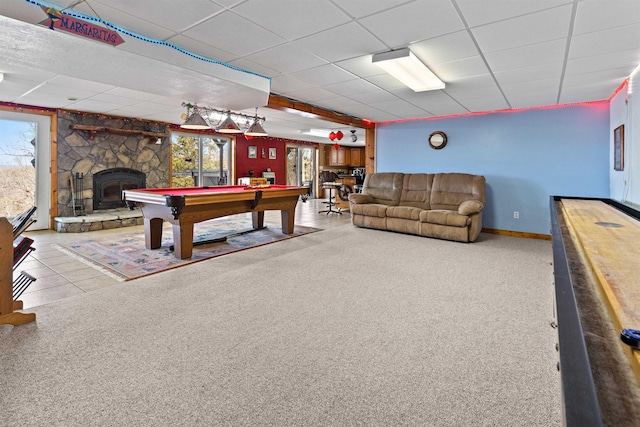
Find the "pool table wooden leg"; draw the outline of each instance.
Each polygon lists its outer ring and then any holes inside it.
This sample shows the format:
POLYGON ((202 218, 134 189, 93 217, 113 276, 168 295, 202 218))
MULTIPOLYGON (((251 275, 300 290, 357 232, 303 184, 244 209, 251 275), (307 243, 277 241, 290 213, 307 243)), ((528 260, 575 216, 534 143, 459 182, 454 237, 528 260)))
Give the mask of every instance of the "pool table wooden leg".
POLYGON ((252 225, 254 229, 259 229, 264 227, 264 215, 265 215, 264 211, 254 211, 256 212, 252 212, 252 225))
POLYGON ((192 256, 193 245, 194 225, 193 223, 189 224, 173 224, 172 227, 173 231, 174 251, 175 256, 180 259, 186 259, 192 256))
POLYGON ((160 218, 144 218, 143 220, 145 232, 145 245, 147 249, 156 249, 161 247, 162 235, 162 230, 163 220, 160 218))
POLYGON ((294 230, 295 208, 290 210, 281 210, 281 218, 282 232, 285 234, 292 234, 294 230))

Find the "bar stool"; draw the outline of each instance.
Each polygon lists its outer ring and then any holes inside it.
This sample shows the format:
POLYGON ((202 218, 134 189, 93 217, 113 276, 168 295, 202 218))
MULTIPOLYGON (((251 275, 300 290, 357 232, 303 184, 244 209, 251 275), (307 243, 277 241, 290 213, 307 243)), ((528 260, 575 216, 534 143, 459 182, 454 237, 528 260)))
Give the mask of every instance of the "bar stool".
POLYGON ((333 213, 342 214, 341 209, 335 209, 332 207, 336 206, 334 191, 343 185, 335 181, 339 179, 338 175, 333 172, 329 171, 322 171, 319 175, 319 179, 322 189, 329 189, 329 201, 322 202, 327 205, 327 209, 319 211, 318 213, 326 213, 328 214, 333 213))

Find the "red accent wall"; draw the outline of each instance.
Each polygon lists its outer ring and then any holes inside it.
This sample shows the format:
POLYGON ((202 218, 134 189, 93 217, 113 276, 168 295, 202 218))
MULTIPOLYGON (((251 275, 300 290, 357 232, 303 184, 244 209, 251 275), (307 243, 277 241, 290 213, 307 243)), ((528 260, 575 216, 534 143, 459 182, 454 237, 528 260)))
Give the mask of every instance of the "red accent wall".
POLYGON ((267 137, 254 137, 249 140, 242 134, 236 135, 236 178, 245 177, 249 177, 249 169, 254 171, 254 177, 261 177, 263 172, 268 168, 275 172, 276 180, 275 184, 286 185, 286 144, 285 140, 267 137), (257 147, 257 158, 248 158, 248 152, 249 146, 253 146, 257 147), (269 148, 276 148, 276 159, 269 159, 269 148))

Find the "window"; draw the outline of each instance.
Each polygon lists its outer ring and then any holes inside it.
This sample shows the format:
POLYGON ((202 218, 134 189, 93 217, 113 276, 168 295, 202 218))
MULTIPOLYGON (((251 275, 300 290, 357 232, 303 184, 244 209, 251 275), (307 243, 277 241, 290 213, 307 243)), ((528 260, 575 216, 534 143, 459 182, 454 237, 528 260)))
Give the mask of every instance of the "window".
POLYGON ((233 156, 233 140, 225 137, 180 133, 172 135, 172 187, 212 186, 233 184, 234 178, 230 160, 233 156))

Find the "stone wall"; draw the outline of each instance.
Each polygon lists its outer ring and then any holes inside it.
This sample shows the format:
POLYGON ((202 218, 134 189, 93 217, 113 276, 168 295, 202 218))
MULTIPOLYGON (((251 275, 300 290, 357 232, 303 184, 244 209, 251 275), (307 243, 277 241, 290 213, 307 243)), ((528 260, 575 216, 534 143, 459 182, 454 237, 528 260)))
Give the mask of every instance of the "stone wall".
POLYGON ((89 214, 93 213, 93 173, 116 167, 130 168, 146 173, 146 186, 152 188, 169 187, 171 178, 170 161, 170 138, 163 138, 161 144, 156 144, 156 138, 140 135, 123 135, 110 132, 97 132, 93 137, 89 132, 71 129, 71 125, 99 126, 114 129, 123 129, 169 133, 169 125, 163 123, 133 119, 58 110, 57 154, 58 192, 57 208, 59 217, 73 216, 73 202, 69 178, 77 173, 83 174, 83 191, 76 194, 77 200, 81 201, 84 207, 84 213, 89 214))

